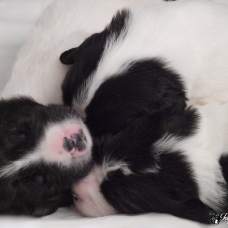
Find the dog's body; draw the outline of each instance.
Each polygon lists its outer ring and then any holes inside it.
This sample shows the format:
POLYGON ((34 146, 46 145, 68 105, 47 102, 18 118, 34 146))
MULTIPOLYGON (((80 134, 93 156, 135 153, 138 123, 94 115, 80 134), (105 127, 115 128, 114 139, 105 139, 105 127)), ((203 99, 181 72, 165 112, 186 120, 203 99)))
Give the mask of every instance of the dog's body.
POLYGON ((139 213, 151 211, 171 213, 178 216, 204 222, 209 222, 209 210, 221 212, 226 210, 228 201, 226 180, 227 176, 227 145, 228 83, 228 12, 227 8, 215 4, 195 1, 185 2, 177 2, 168 3, 154 7, 125 10, 117 14, 108 27, 100 33, 95 34, 85 40, 83 44, 62 54, 60 60, 66 64, 74 64, 67 74, 63 86, 63 96, 65 103, 85 112, 86 123, 94 138, 94 147, 93 156, 95 165, 91 173, 83 180, 73 187, 77 198, 75 204, 82 213, 91 216, 98 216, 117 213, 139 213))

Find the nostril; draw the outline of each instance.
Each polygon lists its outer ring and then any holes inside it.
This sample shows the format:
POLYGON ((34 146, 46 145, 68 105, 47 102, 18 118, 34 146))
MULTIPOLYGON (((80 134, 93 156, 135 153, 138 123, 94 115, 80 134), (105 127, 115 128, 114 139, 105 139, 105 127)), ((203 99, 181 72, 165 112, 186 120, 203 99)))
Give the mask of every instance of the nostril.
POLYGON ((78 151, 83 151, 85 147, 85 143, 81 142, 83 141, 79 141, 76 143, 76 147, 78 148, 78 151))
POLYGON ((73 148, 74 149, 79 152, 84 151, 85 147, 86 149, 86 143, 84 142, 87 142, 82 130, 81 129, 77 132, 79 133, 74 133, 70 135, 68 136, 70 137, 64 137, 63 140, 63 148, 68 152, 72 152, 73 148))
POLYGON ((85 143, 83 141, 85 140, 86 142, 86 139, 84 135, 82 129, 79 133, 75 133, 74 136, 76 142, 75 145, 78 149, 80 151, 82 151, 85 147, 85 143))
POLYGON ((76 133, 74 135, 74 139, 77 141, 75 142, 82 141, 82 139, 80 135, 76 133))
POLYGON ((80 136, 81 140, 85 140, 87 143, 87 139, 83 131, 81 130, 79 133, 79 138, 80 136))
POLYGON ((82 141, 84 138, 84 134, 82 130, 80 130, 79 133, 77 133, 73 134, 73 138, 77 141, 82 141))
POLYGON ((64 138, 63 146, 66 151, 71 151, 76 145, 76 144, 72 139, 65 137, 64 138))

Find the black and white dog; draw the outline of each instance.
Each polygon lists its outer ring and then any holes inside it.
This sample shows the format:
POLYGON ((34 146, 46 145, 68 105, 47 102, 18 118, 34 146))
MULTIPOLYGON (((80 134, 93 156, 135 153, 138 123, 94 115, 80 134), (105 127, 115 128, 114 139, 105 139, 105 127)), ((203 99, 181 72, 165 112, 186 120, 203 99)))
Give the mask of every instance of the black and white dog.
POLYGON ((60 59, 63 64, 73 64, 66 76, 62 87, 64 102, 84 114, 85 122, 91 133, 94 141, 93 152, 94 165, 92 171, 81 181, 74 185, 75 205, 86 216, 100 216, 118 213, 126 213, 130 214, 148 212, 163 212, 205 223, 209 223, 209 213, 212 209, 217 212, 225 212, 228 208, 227 170, 228 164, 227 154, 228 148, 227 140, 228 126, 228 63, 228 8, 207 2, 191 1, 189 2, 175 2, 154 7, 131 8, 118 12, 106 29, 89 37, 79 47, 71 49, 62 54, 60 59))

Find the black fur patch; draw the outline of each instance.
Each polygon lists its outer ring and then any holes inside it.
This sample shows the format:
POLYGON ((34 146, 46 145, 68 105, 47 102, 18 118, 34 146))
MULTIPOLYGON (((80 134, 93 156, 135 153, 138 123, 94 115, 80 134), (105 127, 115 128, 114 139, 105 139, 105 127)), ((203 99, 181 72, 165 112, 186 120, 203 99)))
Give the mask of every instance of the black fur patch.
MULTIPOLYGON (((160 112, 167 109, 175 111, 184 110, 186 106, 186 100, 184 88, 178 75, 166 68, 164 63, 156 59, 149 60, 143 60, 133 63, 131 67, 125 72, 119 75, 114 75, 103 83, 96 92, 94 97, 86 109, 86 116, 87 114, 86 122, 93 136, 101 136, 108 133, 115 134, 125 128, 134 119, 146 114, 152 114, 156 112, 160 112)), ((75 77, 73 74, 71 77, 75 77)))
POLYGON ((221 164, 223 174, 226 181, 228 184, 228 155, 225 155, 221 157, 219 163, 220 161, 220 166, 221 164))
POLYGON ((199 201, 198 194, 198 189, 193 177, 192 171, 190 166, 183 155, 178 151, 173 152, 167 151, 160 151, 158 156, 156 149, 155 151, 152 146, 165 134, 175 127, 179 137, 186 137, 193 133, 193 128, 188 132, 177 131, 186 127, 186 118, 191 117, 188 121, 190 126, 196 126, 198 118, 196 114, 190 110, 180 113, 180 122, 172 112, 162 113, 158 113, 142 117, 135 120, 123 131, 114 136, 109 136, 99 144, 99 140, 95 144, 93 157, 96 163, 100 165, 104 158, 108 158, 112 161, 118 161, 127 162, 129 169, 134 173, 126 175, 120 170, 110 172, 100 187, 102 194, 113 207, 120 213, 133 214, 149 212, 156 212, 169 213, 181 217, 205 223, 209 223, 209 212, 212 210, 199 201), (147 171, 151 169, 155 172, 147 171))
MULTIPOLYGON (((228 184, 228 155, 224 155, 220 158, 219 162, 221 166, 223 175, 226 182, 228 184)), ((228 203, 226 204, 226 208, 225 206, 223 213, 224 212, 226 213, 227 210, 228 212, 228 203)), ((222 186, 227 189, 227 193, 228 191, 228 185, 225 186, 222 186)), ((228 197, 227 198, 226 202, 228 202, 228 197)))

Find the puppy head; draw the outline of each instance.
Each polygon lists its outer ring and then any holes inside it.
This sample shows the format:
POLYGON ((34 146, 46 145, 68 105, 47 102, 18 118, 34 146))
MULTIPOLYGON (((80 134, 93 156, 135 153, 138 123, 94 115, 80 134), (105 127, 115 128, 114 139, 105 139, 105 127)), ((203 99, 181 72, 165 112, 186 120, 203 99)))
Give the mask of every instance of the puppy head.
POLYGON ((38 216, 48 214, 54 212, 58 207, 67 205, 71 202, 70 189, 72 182, 77 180, 85 175, 89 171, 91 164, 91 151, 92 141, 90 135, 87 129, 76 112, 68 108, 54 105, 44 106, 28 98, 17 98, 13 99, 0 101, 0 201, 0 213, 25 214, 29 214, 38 216))
POLYGON ((174 114, 168 113, 163 113, 155 114, 149 117, 145 116, 134 121, 122 132, 114 136, 110 136, 98 141, 94 141, 94 152, 93 157, 95 165, 89 175, 78 183, 72 186, 75 198, 75 204, 79 211, 85 215, 95 217, 119 213, 132 214, 151 212, 169 213, 181 217, 205 223, 209 223, 209 213, 211 209, 204 205, 199 199, 197 185, 194 180, 191 168, 186 159, 179 151, 175 151, 170 152, 168 148, 172 147, 176 140, 180 140, 193 134, 196 128, 197 116, 193 110, 188 110, 184 113, 174 114), (162 152, 157 146, 160 140, 166 138, 162 152))

